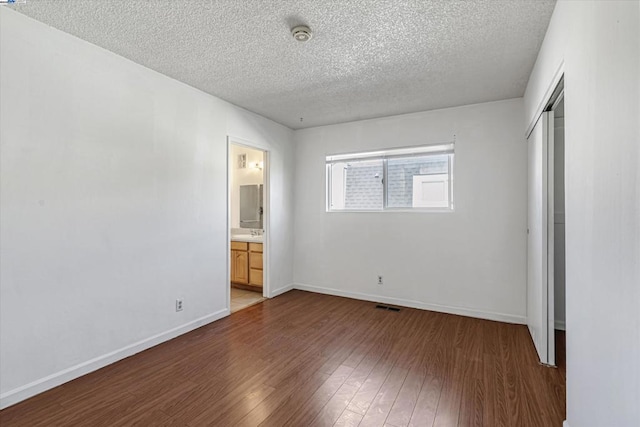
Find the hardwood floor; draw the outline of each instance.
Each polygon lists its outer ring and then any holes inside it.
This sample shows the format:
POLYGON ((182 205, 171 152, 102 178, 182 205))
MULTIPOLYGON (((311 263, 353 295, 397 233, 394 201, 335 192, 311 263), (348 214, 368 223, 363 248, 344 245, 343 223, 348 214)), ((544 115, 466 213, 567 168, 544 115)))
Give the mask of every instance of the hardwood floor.
MULTIPOLYGON (((373 303, 298 291, 292 291, 248 308, 223 319, 1 411, 1 426, 207 426, 357 426, 561 426, 565 415, 565 368, 563 355, 559 355, 559 369, 547 368, 539 365, 526 327, 406 308, 398 312, 376 309, 373 303)), ((562 350, 564 335, 560 335, 558 346, 562 350)))

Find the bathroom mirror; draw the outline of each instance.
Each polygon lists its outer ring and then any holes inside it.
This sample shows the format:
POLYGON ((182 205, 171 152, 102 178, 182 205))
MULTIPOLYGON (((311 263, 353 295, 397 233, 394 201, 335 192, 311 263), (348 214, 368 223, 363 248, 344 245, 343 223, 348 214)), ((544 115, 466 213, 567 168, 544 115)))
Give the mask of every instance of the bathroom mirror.
POLYGON ((257 185, 240 185, 240 219, 239 224, 240 228, 259 229, 263 229, 263 184, 257 185))

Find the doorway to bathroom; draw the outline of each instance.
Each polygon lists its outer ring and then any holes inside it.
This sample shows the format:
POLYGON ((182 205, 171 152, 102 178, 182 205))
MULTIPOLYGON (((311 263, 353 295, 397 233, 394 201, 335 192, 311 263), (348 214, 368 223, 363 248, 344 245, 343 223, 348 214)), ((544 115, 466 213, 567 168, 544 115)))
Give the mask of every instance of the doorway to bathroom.
POLYGON ((229 305, 231 314, 264 301, 267 294, 266 266, 267 252, 266 235, 268 221, 267 184, 267 168, 268 153, 254 146, 250 142, 229 138, 228 150, 229 234, 229 305))

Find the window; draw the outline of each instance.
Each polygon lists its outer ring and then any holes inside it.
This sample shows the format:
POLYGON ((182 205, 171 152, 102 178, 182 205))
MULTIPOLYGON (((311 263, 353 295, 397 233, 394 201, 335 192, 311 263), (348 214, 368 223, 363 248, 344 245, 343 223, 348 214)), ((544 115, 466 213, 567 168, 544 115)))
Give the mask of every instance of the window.
POLYGON ((452 176, 454 152, 454 143, 380 151, 326 156, 327 184, 327 211, 372 211, 407 210, 453 210, 452 176))

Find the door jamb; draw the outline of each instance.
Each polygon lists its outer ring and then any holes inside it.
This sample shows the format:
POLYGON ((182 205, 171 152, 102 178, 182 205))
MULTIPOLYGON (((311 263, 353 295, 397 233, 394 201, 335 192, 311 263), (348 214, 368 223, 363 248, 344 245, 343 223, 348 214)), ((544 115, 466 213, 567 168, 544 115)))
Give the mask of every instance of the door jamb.
POLYGON ((230 311, 231 305, 231 294, 230 290, 231 276, 231 261, 230 257, 231 245, 231 201, 230 178, 232 163, 230 156, 231 152, 231 145, 240 146, 262 151, 264 156, 263 159, 263 203, 264 207, 263 228, 263 297, 270 298, 270 282, 269 278, 270 268, 270 234, 271 227, 270 220, 271 216, 270 189, 270 150, 266 145, 253 141, 231 135, 227 135, 227 177, 226 181, 227 201, 227 225, 226 252, 227 264, 226 262, 227 276, 227 307, 230 311))
MULTIPOLYGON (((553 334, 554 340, 547 343, 547 360, 552 360, 553 364, 542 364, 551 367, 555 367, 555 321, 549 323, 549 303, 550 299, 555 299, 555 288, 551 293, 548 286, 550 280, 555 280, 554 276, 554 258, 555 242, 554 223, 553 219, 554 215, 554 178, 549 179, 549 167, 553 171, 554 163, 554 145, 553 138, 554 126, 553 115, 547 130, 543 128, 543 132, 551 133, 551 137, 552 144, 547 147, 546 159, 547 165, 547 175, 545 181, 547 188, 546 194, 547 196, 546 206, 547 214, 547 246, 546 250, 547 280, 547 299, 546 303, 547 317, 547 334, 548 338, 553 334)), ((526 132, 526 139, 528 139, 537 123, 542 117, 543 113, 553 111, 564 98, 564 75, 563 64, 561 64, 548 89, 539 108, 539 112, 534 116, 535 118, 526 132)))
POLYGON ((562 61, 555 72, 538 106, 534 112, 533 116, 525 132, 525 139, 528 139, 542 113, 548 109, 551 101, 554 100, 554 95, 560 83, 564 86, 564 79, 565 75, 564 66, 564 61, 562 61))

